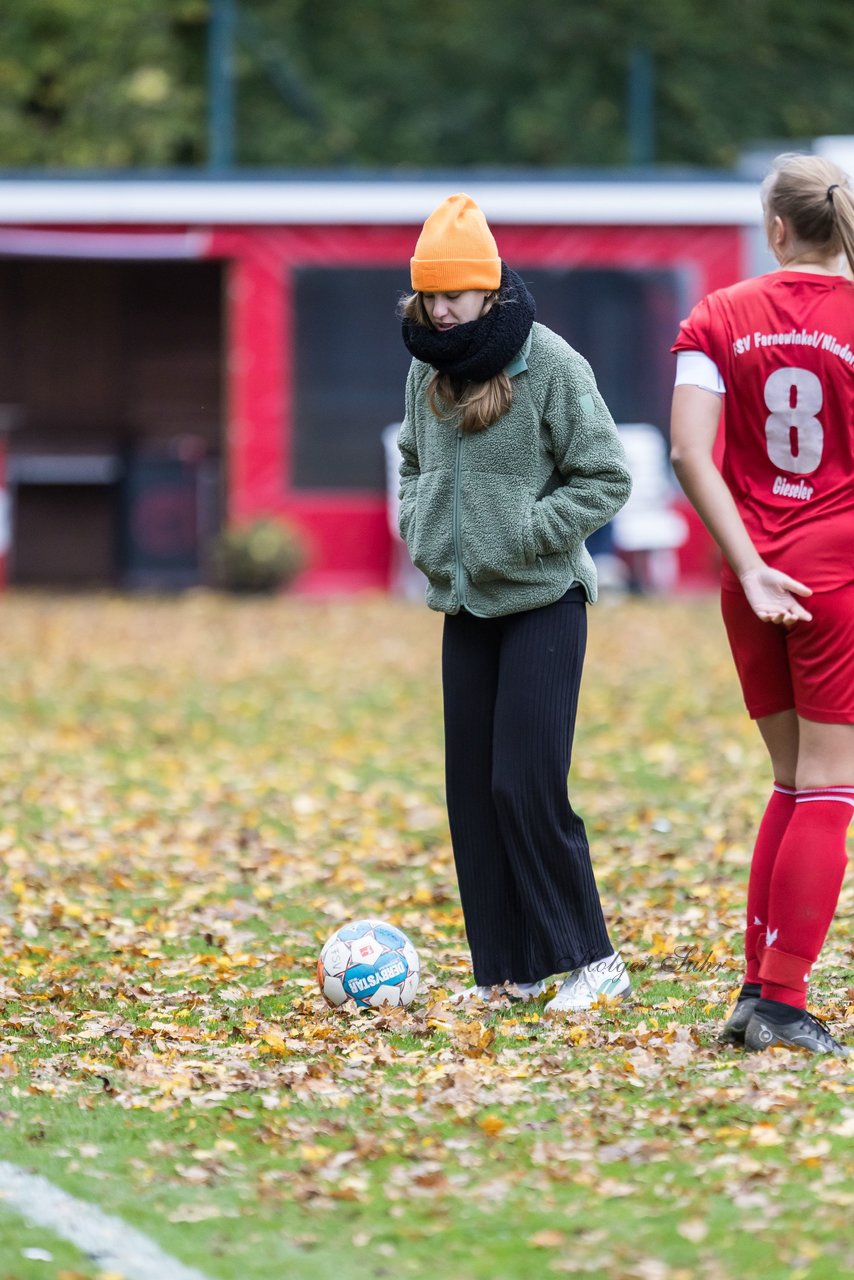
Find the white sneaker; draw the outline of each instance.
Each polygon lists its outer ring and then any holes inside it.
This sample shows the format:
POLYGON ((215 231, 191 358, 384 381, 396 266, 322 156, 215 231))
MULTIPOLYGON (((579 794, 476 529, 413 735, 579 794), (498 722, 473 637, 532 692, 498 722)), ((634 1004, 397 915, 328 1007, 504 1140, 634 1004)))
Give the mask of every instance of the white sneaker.
POLYGON ((496 1002, 504 996, 504 989, 499 986, 483 986, 475 985, 453 994, 450 998, 450 1004, 460 1005, 477 1000, 485 1004, 496 1002))
POLYGON ((531 984, 519 983, 510 983, 492 986, 482 986, 476 985, 457 993, 451 997, 451 1004, 463 1004, 474 1000, 478 1000, 486 1004, 498 1002, 506 998, 517 1001, 526 1002, 537 998, 542 995, 548 985, 544 979, 531 984))
POLYGON ((615 954, 573 971, 567 975, 554 998, 545 1005, 545 1013, 579 1012, 590 1009, 599 998, 622 999, 630 993, 631 985, 626 967, 620 956, 615 954))
POLYGON ((506 993, 511 1000, 526 1002, 539 998, 547 988, 547 983, 544 979, 533 983, 507 983, 505 989, 506 993))

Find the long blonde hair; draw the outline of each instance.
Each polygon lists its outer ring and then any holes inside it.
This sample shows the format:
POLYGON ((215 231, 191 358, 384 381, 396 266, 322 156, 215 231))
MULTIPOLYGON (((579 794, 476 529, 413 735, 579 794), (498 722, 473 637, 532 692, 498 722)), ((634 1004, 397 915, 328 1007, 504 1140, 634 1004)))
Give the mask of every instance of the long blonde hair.
MULTIPOLYGON (((503 370, 485 382, 462 382, 449 375, 434 371, 427 388, 427 399, 431 410, 437 418, 452 420, 459 430, 466 433, 476 433, 486 429, 510 410, 513 398, 512 382, 503 370)), ((401 318, 428 328, 433 328, 421 294, 417 292, 403 298, 398 309, 401 318)))
POLYGON ((775 215, 787 220, 798 240, 820 251, 828 257, 844 253, 854 277, 854 198, 847 174, 838 165, 820 156, 795 153, 785 153, 777 157, 762 186, 762 197, 766 226, 769 231, 775 215))

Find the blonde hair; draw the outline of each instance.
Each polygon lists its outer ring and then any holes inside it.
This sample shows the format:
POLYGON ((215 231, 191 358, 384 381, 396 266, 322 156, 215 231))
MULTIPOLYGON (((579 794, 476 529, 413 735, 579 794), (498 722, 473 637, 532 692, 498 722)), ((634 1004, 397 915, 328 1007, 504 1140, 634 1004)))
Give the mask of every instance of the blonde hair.
POLYGON ((803 243, 819 250, 828 257, 845 253, 850 271, 854 276, 854 199, 847 174, 836 164, 822 157, 809 154, 786 153, 777 157, 761 188, 767 230, 778 215, 788 222, 796 238, 803 243))
MULTIPOLYGON (((461 381, 435 370, 427 387, 428 406, 437 418, 453 420, 459 430, 465 433, 476 433, 486 429, 509 411, 513 400, 512 382, 504 370, 483 382, 461 381)), ((404 319, 427 328, 433 327, 421 293, 417 292, 402 298, 398 308, 399 315, 404 319)))

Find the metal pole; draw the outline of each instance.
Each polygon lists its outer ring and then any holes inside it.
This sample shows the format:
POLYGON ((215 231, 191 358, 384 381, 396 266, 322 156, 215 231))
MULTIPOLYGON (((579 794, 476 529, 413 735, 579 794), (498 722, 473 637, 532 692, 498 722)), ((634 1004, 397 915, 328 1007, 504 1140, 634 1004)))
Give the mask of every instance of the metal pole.
POLYGON ((630 51, 628 73, 628 141, 629 163, 635 165, 645 165, 653 163, 654 157, 654 68, 653 59, 649 49, 643 46, 637 46, 630 51))
POLYGON ((236 8, 237 0, 210 0, 210 13, 208 55, 208 168, 217 170, 230 169, 234 163, 234 119, 235 115, 233 61, 234 35, 237 15, 236 8))

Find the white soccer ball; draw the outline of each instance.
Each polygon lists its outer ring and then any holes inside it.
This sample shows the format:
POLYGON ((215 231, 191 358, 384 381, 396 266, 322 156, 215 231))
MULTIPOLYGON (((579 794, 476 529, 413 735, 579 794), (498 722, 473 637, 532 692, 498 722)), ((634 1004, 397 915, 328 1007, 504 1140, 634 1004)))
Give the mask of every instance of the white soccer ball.
POLYGON ((341 927, 324 944, 318 960, 317 972, 320 989, 329 1004, 339 1007, 350 1001, 359 1008, 372 1008, 409 1005, 415 997, 420 975, 420 964, 417 951, 405 933, 395 926, 381 920, 369 919, 352 922, 341 927))

